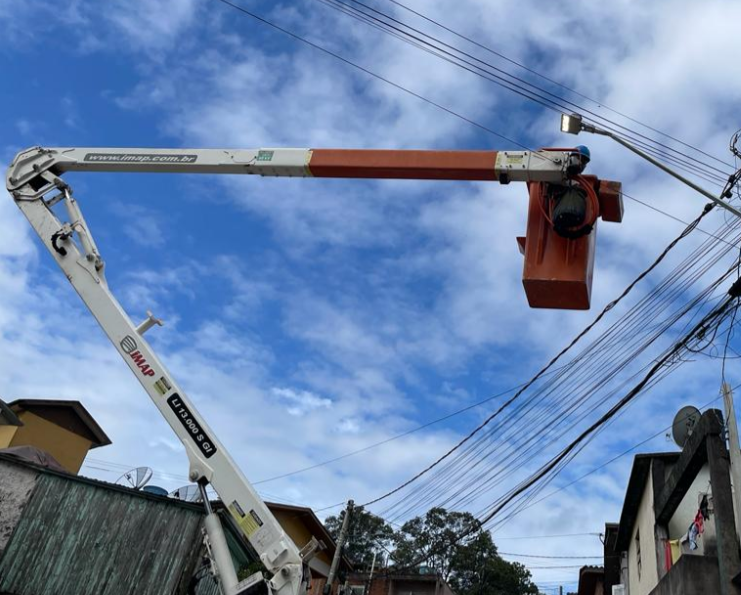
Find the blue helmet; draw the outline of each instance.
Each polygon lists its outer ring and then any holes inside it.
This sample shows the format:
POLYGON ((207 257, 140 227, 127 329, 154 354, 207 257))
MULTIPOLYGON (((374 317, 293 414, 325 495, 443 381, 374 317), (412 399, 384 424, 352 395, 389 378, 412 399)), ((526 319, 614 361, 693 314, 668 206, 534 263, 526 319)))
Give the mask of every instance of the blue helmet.
POLYGON ((582 157, 585 163, 590 161, 591 159, 591 154, 589 150, 586 146, 582 145, 578 145, 580 146, 575 147, 582 157))

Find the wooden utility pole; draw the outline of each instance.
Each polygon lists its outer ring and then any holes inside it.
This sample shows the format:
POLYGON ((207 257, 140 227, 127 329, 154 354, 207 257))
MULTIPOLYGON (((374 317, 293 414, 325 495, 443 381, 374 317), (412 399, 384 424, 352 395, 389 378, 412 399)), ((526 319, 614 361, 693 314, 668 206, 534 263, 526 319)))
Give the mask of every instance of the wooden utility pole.
POLYGON ((739 436, 734 404, 732 388, 727 383, 723 383, 722 390, 725 405, 726 423, 729 435, 729 447, 731 474, 733 488, 735 515, 735 519, 737 539, 741 539, 741 450, 739 444, 739 436))
POLYGON ((354 501, 352 499, 348 501, 343 521, 336 544, 336 548, 330 568, 326 583, 323 590, 323 595, 330 595, 332 589, 332 585, 335 579, 341 558, 348 531, 351 516, 354 505, 354 501))

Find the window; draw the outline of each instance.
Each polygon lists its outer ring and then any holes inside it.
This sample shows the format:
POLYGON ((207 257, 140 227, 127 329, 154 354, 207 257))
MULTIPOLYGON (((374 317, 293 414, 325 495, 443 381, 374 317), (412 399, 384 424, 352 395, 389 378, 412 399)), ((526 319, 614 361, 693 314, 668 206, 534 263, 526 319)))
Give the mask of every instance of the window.
POLYGON ((640 535, 639 531, 636 531, 635 541, 636 543, 636 557, 637 573, 640 582, 642 569, 641 550, 640 535))

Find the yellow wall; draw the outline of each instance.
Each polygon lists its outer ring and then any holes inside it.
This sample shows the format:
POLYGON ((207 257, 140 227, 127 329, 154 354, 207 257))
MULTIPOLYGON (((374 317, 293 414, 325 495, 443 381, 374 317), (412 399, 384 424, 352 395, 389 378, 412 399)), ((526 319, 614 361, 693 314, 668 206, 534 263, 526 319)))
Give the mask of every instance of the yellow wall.
POLYGON ((28 411, 22 411, 18 415, 25 426, 18 427, 9 446, 23 446, 27 445, 34 446, 48 452, 66 469, 72 473, 77 474, 91 446, 91 441, 80 436, 28 411))
MULTIPOLYGON (((300 518, 295 511, 288 511, 274 510, 273 513, 279 523, 288 535, 301 550, 311 539, 312 535, 308 528, 302 522, 300 518)), ((324 550, 317 554, 316 558, 323 561, 327 564, 331 564, 331 559, 324 550)), ((319 539, 321 537, 315 536, 319 539)))
POLYGON ((11 446, 12 441, 18 427, 10 425, 0 425, 0 448, 6 448, 11 446))

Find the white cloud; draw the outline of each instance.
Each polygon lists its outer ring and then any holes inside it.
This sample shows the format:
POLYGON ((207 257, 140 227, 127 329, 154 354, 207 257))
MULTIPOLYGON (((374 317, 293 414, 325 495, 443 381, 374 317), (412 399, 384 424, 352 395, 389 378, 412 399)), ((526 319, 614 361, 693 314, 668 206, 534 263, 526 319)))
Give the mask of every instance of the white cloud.
POLYGON ((301 416, 309 412, 319 409, 328 409, 332 407, 332 400, 315 394, 309 391, 286 388, 276 388, 271 388, 271 393, 286 404, 286 410, 290 415, 297 416, 301 416))
MULTIPOLYGON (((148 269, 120 275, 124 305, 153 307, 168 323, 153 339, 169 366, 252 479, 272 477, 383 440, 473 399, 472 394, 523 380, 625 286, 681 229, 680 225, 629 201, 623 225, 600 225, 593 312, 568 314, 528 310, 520 284, 521 260, 514 239, 525 230, 525 188, 475 184, 246 179, 192 184, 204 206, 219 205, 229 216, 266 231, 260 263, 237 250, 170 268, 156 262, 148 269), (200 311, 204 292, 211 292, 223 307, 216 320, 200 311), (281 337, 266 336, 266 311, 281 337), (193 307, 173 312, 173 294, 193 307)), ((465 147, 474 144, 508 148, 502 139, 481 140, 468 125, 318 52, 281 43, 243 17, 237 30, 228 26, 235 13, 213 10, 207 19, 195 3, 114 3, 102 19, 77 4, 63 18, 76 20, 79 50, 138 61, 139 82, 117 99, 124 117, 153 116, 160 125, 155 140, 195 146, 465 147)), ((730 2, 577 3, 568 7, 529 2, 491 7, 487 1, 416 3, 412 5, 581 90, 711 152, 723 155, 729 134, 739 126, 729 115, 740 93, 738 66, 730 58, 738 8, 730 2)), ((82 399, 115 441, 102 457, 186 475, 184 459, 165 424, 143 400, 139 388, 115 356, 45 256, 39 257, 25 223, 9 201, 0 204, 0 368, 5 396, 68 396, 82 399)), ((542 145, 585 142, 593 149, 592 173, 624 181, 626 192, 690 221, 702 207, 698 197, 607 140, 595 137, 565 139, 557 135, 557 114, 526 111, 524 100, 332 13, 306 10, 314 4, 277 7, 272 15, 356 61, 510 136, 542 145)), ((347 460, 270 484, 270 493, 319 506, 352 496, 360 501, 402 481, 454 444, 460 433, 443 427, 395 441, 347 460)), ((629 457, 511 520, 497 536, 595 531, 618 515, 630 461, 629 457)), ((657 395, 645 398, 577 458, 563 482, 605 461, 605 456, 642 439, 692 395, 706 394, 717 379, 711 362, 675 376, 657 395)), ((161 248, 167 233, 153 208, 132 202, 123 230, 145 245, 161 248)), ((600 550, 594 537, 526 543, 529 551, 551 554, 567 549, 600 550)), ((687 238, 668 262, 673 266, 705 237, 687 238)), ((713 233, 723 218, 714 214, 701 224, 713 233)), ((8 29, 7 7, 0 9, 0 25, 8 29)), ((42 122, 28 114, 17 114, 17 121, 42 122)), ((539 580, 558 573, 538 571, 539 580)))

